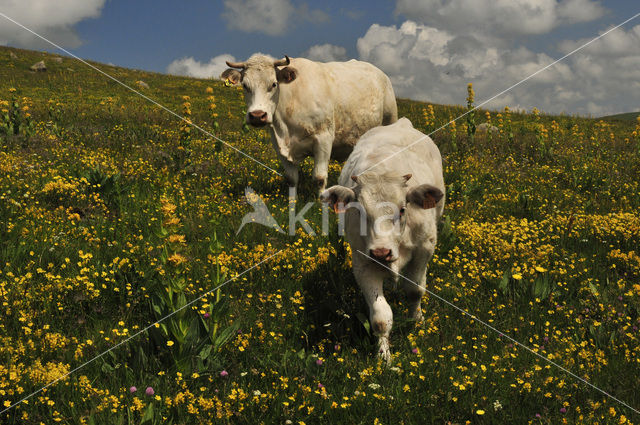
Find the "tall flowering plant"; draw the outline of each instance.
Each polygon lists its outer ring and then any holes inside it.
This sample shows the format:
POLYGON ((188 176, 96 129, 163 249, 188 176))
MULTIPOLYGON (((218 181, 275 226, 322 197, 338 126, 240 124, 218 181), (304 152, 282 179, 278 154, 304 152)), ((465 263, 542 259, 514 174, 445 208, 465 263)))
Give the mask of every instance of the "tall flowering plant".
POLYGON ((0 133, 7 137, 20 135, 24 136, 24 143, 33 135, 35 129, 34 122, 30 112, 29 99, 25 97, 19 99, 14 88, 10 88, 9 92, 11 96, 11 100, 0 100, 0 133))
POLYGON ((429 104, 426 108, 423 108, 423 115, 425 122, 425 127, 426 131, 433 131, 435 128, 435 114, 434 110, 433 105, 429 104))
POLYGON ((473 88, 472 83, 468 83, 467 88, 467 106, 468 112, 466 116, 466 121, 467 125, 466 127, 468 136, 470 141, 473 141, 475 134, 476 129, 475 116, 476 112, 474 108, 475 93, 473 88))
MULTIPOLYGON (((218 132, 220 128, 219 124, 217 120, 218 116, 217 110, 216 99, 213 94, 213 90, 211 87, 207 87, 206 92, 210 96, 206 97, 209 103, 209 107, 208 107, 211 119, 211 126, 214 132, 218 132)), ((219 140, 215 140, 214 145, 216 153, 219 152, 221 148, 221 144, 219 140)))
MULTIPOLYGON (((191 294, 189 280, 189 247, 182 232, 182 224, 176 213, 177 206, 164 196, 161 200, 161 209, 163 216, 162 226, 156 231, 160 250, 159 265, 156 269, 158 276, 150 302, 152 311, 159 323, 155 327, 153 338, 156 345, 166 351, 163 357, 181 373, 190 373, 194 366, 200 369, 204 369, 224 344, 229 341, 236 329, 232 326, 221 329, 222 316, 224 312, 221 286, 225 277, 217 263, 211 283, 213 287, 213 301, 208 300, 208 296, 202 297, 199 308, 187 299, 187 295, 191 294)), ((222 248, 215 235, 210 249, 212 253, 218 253, 222 248)))

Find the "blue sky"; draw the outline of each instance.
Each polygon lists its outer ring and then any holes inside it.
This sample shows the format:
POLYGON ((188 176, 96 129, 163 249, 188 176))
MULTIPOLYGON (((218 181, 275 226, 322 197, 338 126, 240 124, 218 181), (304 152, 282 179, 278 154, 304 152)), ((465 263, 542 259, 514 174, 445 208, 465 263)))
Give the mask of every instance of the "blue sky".
MULTIPOLYGON (((584 42, 640 11, 640 4, 630 1, 566 0, 396 0, 303 2, 296 0, 191 0, 187 2, 98 0, 0 0, 0 11, 64 46, 80 57, 132 68, 204 77, 217 76, 228 58, 243 60, 256 51, 274 55, 306 56, 316 60, 342 60, 354 58, 374 63, 391 77, 397 95, 440 103, 463 103, 465 82, 474 82, 478 100, 488 98, 584 42)), ((529 109, 535 106, 547 111, 598 115, 640 109, 640 17, 611 35, 490 104, 493 108, 510 107, 529 109)), ((53 50, 10 23, 0 18, 0 43, 20 47, 53 50)))
POLYGON ((265 34, 228 29, 226 21, 221 17, 224 10, 223 3, 219 1, 193 0, 179 4, 174 2, 143 0, 130 1, 107 1, 99 19, 88 19, 75 26, 85 44, 72 51, 79 56, 130 67, 164 72, 169 63, 178 57, 191 56, 203 61, 223 53, 230 53, 242 60, 258 51, 275 55, 287 54, 293 56, 299 55, 313 45, 327 43, 345 46, 350 56, 356 56, 355 41, 374 23, 392 24, 398 22, 393 13, 394 3, 384 0, 344 2, 333 0, 323 2, 319 8, 329 16, 329 22, 297 24, 292 23, 293 32, 275 36, 265 34), (357 15, 356 19, 347 16, 347 11, 357 15), (352 3, 347 7, 343 3, 352 3))
MULTIPOLYGON (((394 25, 401 24, 405 17, 394 14, 395 4, 390 0, 348 1, 325 0, 318 8, 329 15, 329 21, 315 24, 293 25, 293 31, 280 36, 273 36, 228 29, 225 21, 221 16, 224 9, 222 1, 192 0, 185 2, 174 2, 145 0, 127 1, 107 1, 99 18, 81 21, 75 27, 84 44, 71 52, 82 57, 134 68, 164 72, 169 63, 179 57, 190 56, 203 61, 223 53, 230 53, 241 60, 258 51, 278 56, 282 54, 299 55, 313 45, 328 43, 345 47, 349 57, 357 57, 356 42, 367 30, 371 24, 394 25), (347 11, 356 16, 349 18, 347 11)), ((607 14, 592 22, 558 28, 551 32, 534 37, 523 37, 524 44, 558 56, 556 44, 559 40, 595 36, 598 30, 606 28, 608 24, 618 23, 640 11, 640 6, 631 1, 606 1, 607 14)))

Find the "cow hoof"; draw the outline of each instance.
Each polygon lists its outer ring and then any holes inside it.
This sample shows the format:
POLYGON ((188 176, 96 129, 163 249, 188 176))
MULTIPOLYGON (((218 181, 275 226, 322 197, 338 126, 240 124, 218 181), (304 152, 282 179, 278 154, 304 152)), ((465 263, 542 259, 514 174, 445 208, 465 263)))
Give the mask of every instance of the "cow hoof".
POLYGON ((391 362, 391 356, 389 344, 387 338, 380 338, 379 342, 378 357, 383 360, 384 360, 388 366, 391 362))
POLYGON ((326 180, 328 179, 321 177, 316 177, 315 179, 318 190, 318 194, 321 194, 326 188, 326 180))
POLYGON ((421 308, 418 308, 411 312, 410 317, 413 320, 417 322, 422 322, 423 320, 423 314, 421 308))

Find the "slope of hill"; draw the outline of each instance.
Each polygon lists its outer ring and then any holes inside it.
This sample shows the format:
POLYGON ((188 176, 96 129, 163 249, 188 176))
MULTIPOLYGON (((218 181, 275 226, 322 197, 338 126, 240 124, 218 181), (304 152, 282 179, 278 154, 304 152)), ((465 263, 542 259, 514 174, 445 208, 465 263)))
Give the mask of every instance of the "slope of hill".
POLYGON ((640 112, 631 112, 627 113, 624 113, 606 116, 605 116, 600 119, 607 120, 611 120, 632 121, 636 121, 639 116, 640 116, 640 112))
MULTIPOLYGON (((430 295, 424 298, 424 323, 408 322, 404 298, 391 281, 386 288, 396 319, 392 336, 393 365, 386 367, 372 353, 374 345, 364 305, 350 270, 350 256, 331 217, 331 234, 313 236, 300 229, 292 237, 250 222, 236 235, 246 212, 245 188, 251 187, 287 231, 288 194, 281 177, 183 122, 152 103, 73 59, 18 49, 0 48, 0 335, 0 409, 8 408, 52 381, 59 381, 0 415, 3 423, 165 424, 214 423, 627 423, 640 421, 635 413, 545 361, 549 359, 634 407, 640 406, 639 377, 640 247, 640 131, 630 122, 478 111, 432 135, 444 155, 447 202, 436 254, 427 274, 428 289, 501 331, 500 335, 430 295), (488 119, 500 132, 474 135, 468 127, 488 119), (31 72, 28 67, 44 59, 47 72, 31 72), (513 343, 510 337, 530 347, 537 356, 513 343)), ((266 131, 242 128, 243 93, 218 81, 183 78, 94 64, 101 69, 275 170, 280 170, 266 131)), ((429 105, 400 98, 398 110, 424 132, 432 132, 467 109, 461 106, 429 105)), ((297 209, 312 201, 306 219, 319 232, 323 215, 310 178, 311 162, 305 161, 297 209)), ((329 182, 336 182, 341 164, 332 163, 329 182)))

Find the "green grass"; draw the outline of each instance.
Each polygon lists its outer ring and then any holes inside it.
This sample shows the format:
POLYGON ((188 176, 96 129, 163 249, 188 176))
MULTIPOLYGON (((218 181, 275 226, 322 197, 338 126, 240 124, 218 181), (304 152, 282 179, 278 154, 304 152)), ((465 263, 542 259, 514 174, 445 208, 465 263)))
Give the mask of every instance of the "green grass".
MULTIPOLYGON (((394 315, 392 367, 386 367, 374 355, 366 308, 350 271, 350 252, 334 231, 330 236, 284 235, 250 223, 236 236, 243 215, 250 210, 243 198, 248 185, 263 198, 280 224, 287 230, 287 189, 281 177, 192 129, 189 135, 178 119, 71 58, 58 63, 45 53, 4 48, 0 50, 0 96, 18 131, 1 135, 0 157, 0 406, 9 406, 156 321, 276 252, 280 254, 170 318, 83 367, 2 416, 3 424, 36 424, 339 423, 619 423, 640 421, 638 415, 429 295, 423 301, 425 322, 417 325, 407 320, 403 296, 390 281, 386 290, 394 315), (29 66, 43 58, 50 69, 44 73, 30 73, 29 66)), ((640 247, 640 142, 634 122, 607 122, 577 117, 490 112, 491 122, 501 128, 500 135, 467 135, 464 119, 433 135, 444 157, 447 202, 436 254, 427 274, 427 288, 637 409, 639 405, 640 247)), ((94 64, 132 87, 140 79, 151 86, 142 92, 180 114, 186 108, 184 96, 189 96, 190 120, 275 169, 280 170, 266 131, 242 130, 243 93, 218 81, 183 78, 94 64), (211 116, 209 95, 214 95, 217 118, 211 116)), ((466 106, 434 105, 434 122, 424 121, 425 104, 400 98, 398 112, 427 134, 466 110, 466 106)), ((300 202, 316 201, 310 161, 303 164, 300 202)), ((321 227, 320 205, 315 203, 307 217, 316 230, 321 227)), ((341 164, 331 163, 329 183, 336 183, 341 164)), ((476 112, 476 122, 486 121, 486 111, 476 112)), ((460 87, 461 104, 467 91, 460 87)))

